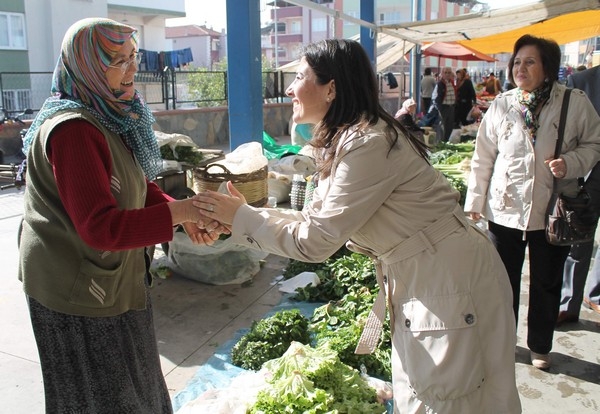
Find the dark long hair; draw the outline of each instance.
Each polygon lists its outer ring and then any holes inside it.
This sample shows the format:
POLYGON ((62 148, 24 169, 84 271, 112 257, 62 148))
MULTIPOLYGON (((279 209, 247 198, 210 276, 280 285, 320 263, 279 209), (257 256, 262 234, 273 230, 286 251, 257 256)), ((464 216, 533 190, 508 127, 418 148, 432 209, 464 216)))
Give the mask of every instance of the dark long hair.
POLYGON ((386 132, 390 143, 390 150, 398 143, 398 130, 405 134, 416 151, 424 158, 428 158, 428 147, 414 136, 380 105, 376 77, 366 52, 358 42, 350 40, 334 39, 327 39, 307 45, 303 54, 308 64, 316 74, 317 82, 322 85, 334 80, 335 86, 335 98, 324 118, 313 128, 313 138, 309 144, 320 150, 316 151, 320 176, 324 178, 330 175, 337 146, 342 136, 351 128, 356 128, 359 132, 383 119, 387 124, 386 132))
POLYGON ((561 51, 559 45, 554 40, 541 38, 527 34, 520 37, 515 43, 512 56, 510 58, 508 65, 508 80, 514 85, 516 85, 512 72, 514 65, 514 60, 516 55, 521 48, 525 46, 534 46, 538 51, 540 55, 545 76, 549 83, 552 83, 558 80, 561 58, 561 51))

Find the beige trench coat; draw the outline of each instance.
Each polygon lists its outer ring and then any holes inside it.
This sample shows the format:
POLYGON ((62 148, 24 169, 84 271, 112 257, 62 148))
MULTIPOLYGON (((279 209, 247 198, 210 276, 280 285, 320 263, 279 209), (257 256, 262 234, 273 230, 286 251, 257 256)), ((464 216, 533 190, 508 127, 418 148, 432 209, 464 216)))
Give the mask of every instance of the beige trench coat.
POLYGON ((386 258, 383 263, 389 294, 390 310, 394 318, 392 351, 395 413, 519 413, 520 405, 515 380, 515 354, 516 338, 510 284, 502 263, 489 239, 474 226, 459 222, 440 242, 428 243, 426 237, 419 237, 428 247, 420 249, 402 243, 442 218, 447 218, 457 209, 459 196, 443 176, 418 155, 402 135, 398 147, 389 152, 389 144, 383 132, 384 124, 380 123, 361 135, 353 134, 339 145, 333 176, 319 182, 310 205, 300 212, 242 206, 235 215, 232 230, 232 241, 267 252, 305 261, 319 262, 325 260, 348 240, 378 257, 386 258), (409 257, 404 253, 411 249, 409 257))

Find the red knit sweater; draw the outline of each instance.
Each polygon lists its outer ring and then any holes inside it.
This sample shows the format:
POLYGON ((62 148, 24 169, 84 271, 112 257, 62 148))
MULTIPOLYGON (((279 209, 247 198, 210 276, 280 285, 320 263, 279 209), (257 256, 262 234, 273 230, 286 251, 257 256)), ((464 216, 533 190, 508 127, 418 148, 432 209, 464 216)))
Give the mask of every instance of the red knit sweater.
POLYGON ((88 122, 81 120, 73 120, 61 124, 54 130, 50 138, 49 155, 61 200, 80 237, 90 246, 97 249, 114 251, 144 247, 171 240, 173 236, 173 228, 170 210, 165 202, 174 200, 161 191, 155 183, 147 181, 147 194, 145 208, 130 210, 120 210, 110 190, 112 160, 106 139, 100 131, 88 122))

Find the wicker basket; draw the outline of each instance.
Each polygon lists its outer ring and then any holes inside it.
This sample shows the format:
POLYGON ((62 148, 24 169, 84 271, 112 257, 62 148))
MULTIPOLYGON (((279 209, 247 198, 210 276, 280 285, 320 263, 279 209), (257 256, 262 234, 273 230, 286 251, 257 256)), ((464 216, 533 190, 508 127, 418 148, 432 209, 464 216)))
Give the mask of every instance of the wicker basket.
POLYGON ((268 197, 268 167, 266 166, 258 170, 244 174, 233 174, 223 165, 217 163, 213 163, 193 170, 193 190, 197 193, 208 190, 217 191, 222 183, 230 180, 235 186, 244 196, 248 204, 257 207, 262 207, 267 203, 268 197), (212 167, 219 167, 223 172, 207 172, 212 167))

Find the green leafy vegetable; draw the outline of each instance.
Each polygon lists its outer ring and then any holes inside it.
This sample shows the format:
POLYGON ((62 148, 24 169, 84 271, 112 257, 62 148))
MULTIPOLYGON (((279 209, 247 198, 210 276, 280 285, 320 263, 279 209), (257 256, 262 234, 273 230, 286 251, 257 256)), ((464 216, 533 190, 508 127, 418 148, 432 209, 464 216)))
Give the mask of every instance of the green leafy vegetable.
POLYGON ((203 154, 195 148, 190 146, 176 146, 177 157, 174 153, 172 149, 169 145, 162 145, 160 148, 161 158, 167 160, 175 160, 181 162, 187 163, 193 165, 199 165, 203 158, 203 154))
POLYGON ((309 328, 317 346, 326 343, 337 352, 341 361, 357 369, 362 365, 366 367, 368 374, 386 380, 391 379, 391 365, 390 361, 391 343, 389 332, 389 319, 386 320, 381 340, 375 352, 367 355, 358 355, 354 353, 361 334, 365 321, 379 291, 373 261, 365 255, 349 252, 336 258, 331 258, 322 264, 319 275, 321 282, 318 286, 309 286, 297 289, 294 299, 312 302, 328 302, 314 311, 309 328))
POLYGON ((376 392, 360 375, 358 371, 341 362, 336 353, 326 345, 314 348, 293 342, 285 353, 280 358, 269 361, 263 365, 270 375, 270 386, 260 391, 256 403, 249 409, 249 414, 284 414, 291 413, 328 414, 354 413, 367 414, 385 414, 386 408, 376 400, 376 392))
POLYGON ((310 339, 308 328, 309 321, 296 309, 280 311, 268 318, 253 323, 249 332, 242 337, 233 347, 231 355, 233 364, 242 368, 252 370, 259 370, 266 361, 280 357, 288 348, 291 342, 295 341, 303 343, 309 343, 310 339))

